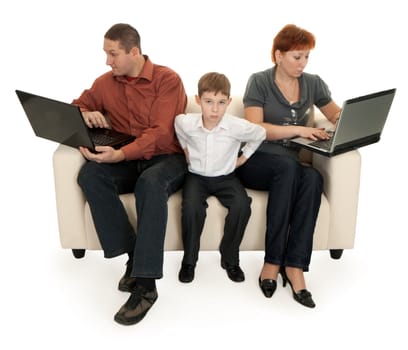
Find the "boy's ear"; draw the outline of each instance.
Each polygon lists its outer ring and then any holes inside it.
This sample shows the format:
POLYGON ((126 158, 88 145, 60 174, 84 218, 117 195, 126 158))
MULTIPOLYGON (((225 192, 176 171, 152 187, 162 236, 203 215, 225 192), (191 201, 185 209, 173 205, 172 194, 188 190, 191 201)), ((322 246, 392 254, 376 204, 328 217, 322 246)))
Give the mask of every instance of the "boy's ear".
POLYGON ((201 100, 200 96, 196 95, 195 96, 195 101, 199 106, 200 104, 201 100))

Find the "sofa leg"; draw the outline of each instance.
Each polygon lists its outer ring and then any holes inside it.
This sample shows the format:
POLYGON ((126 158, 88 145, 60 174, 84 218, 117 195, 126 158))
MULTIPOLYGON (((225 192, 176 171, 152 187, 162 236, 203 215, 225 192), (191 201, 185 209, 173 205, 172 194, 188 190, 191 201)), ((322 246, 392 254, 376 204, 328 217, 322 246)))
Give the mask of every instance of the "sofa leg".
POLYGON ((342 255, 343 251, 343 249, 331 249, 330 251, 330 255, 332 259, 340 259, 342 255))
POLYGON ((72 249, 72 252, 75 258, 79 259, 84 257, 85 255, 85 249, 72 249))

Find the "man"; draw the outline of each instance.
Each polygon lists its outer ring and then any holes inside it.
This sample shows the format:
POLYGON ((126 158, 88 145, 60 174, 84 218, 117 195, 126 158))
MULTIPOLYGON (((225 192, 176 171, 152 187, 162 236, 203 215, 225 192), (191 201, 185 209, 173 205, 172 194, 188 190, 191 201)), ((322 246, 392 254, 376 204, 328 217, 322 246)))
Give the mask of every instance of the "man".
POLYGON ((118 149, 106 146, 97 146, 93 154, 89 149, 81 147, 80 152, 88 161, 82 168, 78 176, 78 182, 83 191, 90 206, 93 219, 105 257, 112 258, 127 253, 129 257, 125 273, 119 283, 119 290, 131 293, 130 297, 115 315, 115 321, 126 326, 141 321, 158 297, 155 280, 162 277, 164 240, 167 221, 167 201, 169 196, 181 187, 187 168, 184 156, 174 133, 174 122, 175 116, 185 111, 187 99, 183 84, 178 74, 166 67, 153 64, 147 56, 142 54, 139 35, 136 29, 129 25, 120 23, 112 26, 104 36, 104 50, 107 56, 106 64, 113 70, 97 78, 90 89, 84 91, 80 97, 72 102, 80 107, 86 124, 90 127, 111 127, 118 131, 134 135, 136 138, 133 142, 118 149), (119 197, 121 193, 135 193, 136 201, 137 223, 136 233, 131 225, 119 197))

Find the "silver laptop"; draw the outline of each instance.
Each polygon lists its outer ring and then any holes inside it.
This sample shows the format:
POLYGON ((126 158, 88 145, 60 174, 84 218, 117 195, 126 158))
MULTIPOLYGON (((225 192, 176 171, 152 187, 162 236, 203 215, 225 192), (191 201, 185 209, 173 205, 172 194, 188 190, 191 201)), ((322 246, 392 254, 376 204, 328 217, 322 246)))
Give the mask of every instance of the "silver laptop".
POLYGON ((131 135, 124 134, 111 129, 99 128, 88 128, 83 119, 82 114, 78 106, 55 100, 19 90, 15 90, 17 95, 36 136, 77 148, 80 146, 88 147, 92 152, 95 152, 95 146, 98 145, 110 146, 116 149, 133 141, 135 137, 131 135))
POLYGON ((329 157, 356 149, 379 141, 396 92, 395 88, 347 100, 343 104, 335 132, 329 140, 321 140, 315 141, 305 138, 298 137, 290 140, 290 142, 299 146, 329 157))

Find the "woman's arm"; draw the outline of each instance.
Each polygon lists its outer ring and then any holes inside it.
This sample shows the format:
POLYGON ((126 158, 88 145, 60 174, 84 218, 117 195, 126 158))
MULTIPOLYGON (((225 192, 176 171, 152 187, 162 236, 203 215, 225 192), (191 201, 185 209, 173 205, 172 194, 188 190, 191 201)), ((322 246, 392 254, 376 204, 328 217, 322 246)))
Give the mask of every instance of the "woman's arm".
POLYGON ((288 139, 300 136, 301 137, 308 138, 313 140, 322 139, 327 139, 330 137, 323 128, 317 128, 300 126, 292 125, 282 126, 264 122, 263 107, 246 107, 245 110, 245 118, 251 122, 258 124, 265 128, 266 132, 266 140, 275 140, 288 139))
POLYGON ((341 110, 341 109, 333 100, 326 105, 324 106, 319 108, 320 110, 323 114, 331 123, 336 124, 337 121, 339 117, 341 110))

